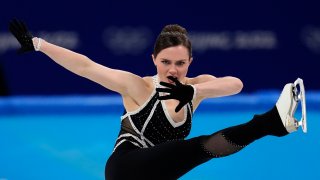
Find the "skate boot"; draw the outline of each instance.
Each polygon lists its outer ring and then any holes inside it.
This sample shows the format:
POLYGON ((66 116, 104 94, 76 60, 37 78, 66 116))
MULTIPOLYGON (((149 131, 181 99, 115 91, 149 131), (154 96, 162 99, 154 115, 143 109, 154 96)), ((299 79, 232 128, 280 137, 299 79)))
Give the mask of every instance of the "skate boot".
POLYGON ((306 110, 305 91, 303 81, 302 79, 298 78, 294 83, 290 83, 286 84, 276 104, 277 109, 281 118, 283 124, 287 131, 290 133, 295 131, 301 126, 304 133, 308 132, 307 131, 307 125, 306 110), (299 102, 301 103, 302 112, 302 116, 300 121, 297 121, 294 116, 295 113, 298 106, 299 102))

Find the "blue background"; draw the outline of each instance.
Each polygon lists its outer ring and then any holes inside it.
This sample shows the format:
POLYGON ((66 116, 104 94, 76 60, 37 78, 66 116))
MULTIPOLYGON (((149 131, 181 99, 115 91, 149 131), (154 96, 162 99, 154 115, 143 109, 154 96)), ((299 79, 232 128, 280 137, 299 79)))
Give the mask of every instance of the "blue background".
POLYGON ((309 133, 304 135, 301 131, 283 138, 267 137, 233 156, 211 161, 188 173, 183 179, 320 179, 318 163, 319 159, 319 93, 320 85, 319 80, 320 50, 320 1, 309 1, 266 0, 254 1, 180 1, 176 0, 148 1, 118 1, 114 0, 96 1, 71 1, 65 0, 45 1, 35 0, 31 1, 12 0, 1 2, 0 17, 0 93, 12 96, 0 98, 0 179, 103 179, 104 164, 112 150, 119 128, 119 117, 123 109, 119 97, 102 97, 98 95, 112 93, 106 89, 73 74, 58 66, 42 53, 29 53, 19 56, 15 52, 20 46, 7 29, 8 23, 14 17, 24 20, 34 35, 88 56, 93 60, 108 67, 130 71, 141 76, 156 74, 151 58, 154 40, 166 24, 178 23, 188 29, 193 45, 194 62, 190 68, 189 76, 207 73, 220 77, 229 75, 238 77, 244 82, 244 89, 240 99, 234 97, 211 100, 216 103, 203 105, 196 114, 193 130, 190 136, 208 134, 220 129, 247 121, 255 114, 263 112, 274 104, 284 83, 293 82, 298 76, 304 80, 307 93, 307 105, 309 116, 309 133), (85 95, 94 95, 93 99, 70 95, 85 95), (51 96, 46 100, 46 95, 63 95, 60 102, 60 96, 51 96), (271 95, 266 92, 272 89, 277 91, 271 95), (255 91, 262 92, 255 95, 255 91))
MULTIPOLYGON (((104 170, 105 164, 113 149, 119 131, 120 115, 123 110, 120 96, 52 96, 48 97, 33 96, 17 97, 0 98, 0 180, 18 180, 22 179, 29 180, 53 180, 57 179, 100 180, 104 179, 104 170)), ((294 180, 304 179, 309 180, 320 180, 319 163, 319 154, 320 150, 319 137, 320 98, 319 93, 309 93, 307 97, 308 117, 308 133, 304 134, 301 130, 281 138, 268 136, 256 141, 236 154, 224 158, 214 159, 195 168, 183 176, 180 180, 228 180, 232 179, 251 180, 289 179, 294 180)), ((193 126, 189 138, 206 134, 211 134, 221 129, 246 122, 252 118, 254 114, 260 114, 271 108, 277 100, 279 92, 271 93, 258 93, 206 100, 197 109, 193 119, 193 126)), ((299 107, 295 117, 300 120, 301 112, 299 107)))
POLYGON ((88 56, 95 61, 109 67, 130 71, 141 76, 152 75, 156 73, 151 58, 154 40, 165 24, 177 23, 187 28, 192 38, 194 49, 194 61, 189 72, 189 76, 195 76, 199 74, 208 73, 219 77, 229 75, 239 77, 244 83, 244 92, 250 92, 262 89, 280 89, 285 83, 294 81, 298 77, 303 78, 307 89, 319 89, 320 41, 320 20, 319 1, 275 1, 271 0, 251 1, 188 1, 167 0, 157 1, 117 1, 113 0, 101 1, 65 1, 59 0, 46 2, 37 0, 31 1, 22 1, 13 0, 2 2, 0 14, 0 38, 1 42, 0 51, 0 64, 9 94, 14 95, 43 94, 98 94, 111 93, 103 88, 75 75, 56 65, 41 53, 30 53, 20 56, 14 53, 18 47, 18 43, 7 31, 8 21, 15 17, 25 21, 35 36, 40 36, 47 40, 88 56))

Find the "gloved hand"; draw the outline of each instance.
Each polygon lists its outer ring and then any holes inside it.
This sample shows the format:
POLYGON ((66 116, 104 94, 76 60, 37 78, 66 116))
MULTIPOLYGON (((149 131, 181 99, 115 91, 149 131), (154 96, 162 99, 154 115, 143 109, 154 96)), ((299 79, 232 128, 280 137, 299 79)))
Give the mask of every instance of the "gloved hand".
POLYGON ((20 43, 21 47, 18 51, 18 54, 20 54, 31 51, 35 51, 35 47, 34 49, 32 38, 33 38, 32 34, 28 31, 27 27, 24 22, 16 19, 13 19, 9 24, 9 30, 15 37, 18 41, 20 43))
POLYGON ((172 80, 176 85, 164 82, 160 82, 160 85, 167 87, 168 88, 156 88, 156 91, 159 92, 165 92, 170 94, 165 96, 161 96, 157 99, 161 100, 174 99, 179 100, 179 103, 175 109, 175 113, 176 112, 180 111, 182 107, 192 100, 194 95, 194 88, 190 85, 185 85, 180 83, 177 78, 171 77, 173 76, 168 76, 168 79, 172 80))

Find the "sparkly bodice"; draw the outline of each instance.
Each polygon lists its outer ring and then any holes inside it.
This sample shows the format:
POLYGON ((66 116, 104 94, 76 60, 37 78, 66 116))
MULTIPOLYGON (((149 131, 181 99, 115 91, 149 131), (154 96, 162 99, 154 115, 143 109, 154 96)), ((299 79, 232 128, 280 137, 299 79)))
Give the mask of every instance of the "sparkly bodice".
MULTIPOLYGON (((183 107, 184 113, 184 117, 183 121, 177 123, 171 118, 164 102, 159 100, 158 101, 159 93, 154 89, 151 95, 148 99, 138 110, 131 112, 124 112, 124 114, 121 118, 121 127, 120 131, 119 136, 116 142, 115 149, 124 142, 128 141, 138 147, 142 148, 146 148, 151 147, 155 145, 169 141, 183 139, 187 137, 190 132, 191 128, 191 122, 193 109, 192 102, 189 103, 183 107)), ((156 76, 153 76, 155 87, 159 87, 158 81, 156 76)))

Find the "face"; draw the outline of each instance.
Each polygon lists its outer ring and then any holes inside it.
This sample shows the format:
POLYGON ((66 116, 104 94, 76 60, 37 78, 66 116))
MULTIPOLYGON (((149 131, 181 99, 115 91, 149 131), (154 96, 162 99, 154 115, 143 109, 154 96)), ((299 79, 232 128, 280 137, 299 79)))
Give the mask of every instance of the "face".
POLYGON ((185 82, 185 78, 188 71, 189 65, 191 64, 192 60, 193 59, 189 57, 189 54, 187 48, 181 45, 177 46, 171 47, 161 50, 158 54, 156 58, 152 55, 153 61, 157 69, 158 76, 160 81, 171 83, 174 83, 166 77, 170 76, 177 77, 180 82, 185 82))

